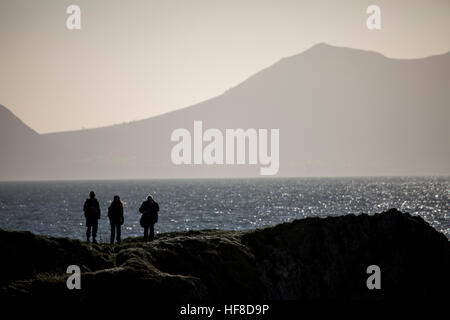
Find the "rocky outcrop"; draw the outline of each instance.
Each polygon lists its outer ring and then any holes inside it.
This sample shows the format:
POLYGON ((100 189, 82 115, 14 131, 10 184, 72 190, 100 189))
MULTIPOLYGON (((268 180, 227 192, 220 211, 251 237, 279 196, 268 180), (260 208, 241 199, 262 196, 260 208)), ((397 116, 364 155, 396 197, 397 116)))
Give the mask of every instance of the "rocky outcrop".
POLYGON ((322 299, 356 299, 425 298, 442 297, 450 286, 450 244, 447 238, 427 224, 422 218, 393 210, 369 216, 365 214, 323 218, 309 218, 247 232, 208 230, 161 234, 152 243, 142 243, 141 238, 127 238, 120 246, 94 245, 68 239, 37 236, 27 232, 15 232, 0 230, 0 296, 58 300, 70 298, 76 301, 84 301, 117 299, 133 301, 152 299, 183 301, 231 299, 249 300, 322 299), (77 265, 82 269, 81 290, 68 290, 66 286, 68 265, 77 265), (379 265, 381 272, 381 290, 369 290, 365 283, 369 276, 366 272, 368 265, 379 265))

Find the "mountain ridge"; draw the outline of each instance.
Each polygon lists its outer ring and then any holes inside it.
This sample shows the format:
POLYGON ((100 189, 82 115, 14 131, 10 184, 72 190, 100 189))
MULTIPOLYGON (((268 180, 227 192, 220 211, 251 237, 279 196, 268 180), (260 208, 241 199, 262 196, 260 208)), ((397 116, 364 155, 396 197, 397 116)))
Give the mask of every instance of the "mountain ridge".
POLYGON ((3 105, 1 103, 0 106, 0 118, 1 124, 0 128, 3 130, 5 129, 5 125, 8 123, 15 122, 26 131, 29 131, 29 134, 36 134, 40 135, 35 130, 25 123, 9 109, 3 105))
POLYGON ((387 56, 379 52, 372 50, 367 50, 358 48, 339 46, 332 45, 324 42, 316 44, 302 52, 281 58, 272 64, 258 71, 234 86, 227 89, 221 94, 217 96, 209 98, 193 104, 163 113, 157 115, 135 120, 129 121, 125 123, 115 123, 103 126, 88 128, 72 130, 41 133, 36 132, 33 128, 25 123, 10 109, 0 103, 0 110, 2 107, 6 110, 11 113, 26 126, 35 132, 40 135, 52 135, 62 133, 66 133, 87 131, 120 126, 126 126, 133 123, 144 121, 160 117, 182 110, 184 110, 209 101, 223 95, 237 87, 242 83, 250 79, 267 69, 268 69, 285 60, 289 60, 300 56, 305 53, 318 48, 347 49, 377 55, 390 60, 403 61, 410 61, 425 60, 440 57, 444 58, 450 55, 450 51, 417 58, 395 58, 387 56))
MULTIPOLYGON (((218 96, 178 110, 129 123, 96 128, 38 135, 48 155, 34 153, 29 158, 38 159, 47 169, 29 170, 26 165, 21 167, 21 176, 37 179, 164 178, 246 177, 259 175, 256 166, 176 166, 171 163, 170 154, 173 144, 170 140, 171 132, 179 127, 192 130, 193 120, 202 120, 205 128, 280 128, 280 176, 355 176, 400 175, 450 175, 450 150, 446 141, 450 133, 446 123, 450 117, 450 95, 447 85, 450 81, 450 53, 427 58, 396 60, 374 52, 319 44, 302 53, 282 59, 218 96)), ((0 174, 0 179, 14 178, 14 155, 5 161, 11 169, 7 174, 0 174)), ((41 165, 35 160, 35 168, 41 165)))

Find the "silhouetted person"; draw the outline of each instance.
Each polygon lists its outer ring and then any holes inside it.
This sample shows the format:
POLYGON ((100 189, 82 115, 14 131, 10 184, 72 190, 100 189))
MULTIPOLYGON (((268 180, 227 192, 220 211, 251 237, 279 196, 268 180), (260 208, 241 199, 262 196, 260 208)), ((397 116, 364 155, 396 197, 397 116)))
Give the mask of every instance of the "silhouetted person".
POLYGON ((154 225, 158 220, 158 216, 159 206, 153 199, 149 194, 146 201, 141 204, 139 211, 142 215, 140 221, 141 226, 144 228, 144 241, 153 240, 154 238, 154 225), (150 230, 150 238, 149 235, 149 228, 150 230))
POLYGON ((123 203, 118 195, 117 195, 113 197, 115 198, 111 204, 108 209, 108 216, 110 221, 111 231, 110 244, 114 244, 115 235, 116 237, 117 243, 119 243, 120 245, 121 239, 121 225, 123 225, 124 221, 123 207, 123 203))
POLYGON ((86 220, 86 225, 87 229, 86 234, 88 243, 90 240, 91 231, 92 231, 93 243, 97 243, 96 238, 98 227, 98 221, 100 218, 100 208, 98 200, 95 197, 94 191, 90 191, 89 198, 85 201, 83 209, 86 220))

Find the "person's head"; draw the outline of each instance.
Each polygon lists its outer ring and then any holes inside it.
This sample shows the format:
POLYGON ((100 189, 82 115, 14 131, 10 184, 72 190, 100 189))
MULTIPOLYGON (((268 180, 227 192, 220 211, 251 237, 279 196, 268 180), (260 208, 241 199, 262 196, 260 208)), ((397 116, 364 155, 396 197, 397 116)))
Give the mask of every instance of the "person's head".
POLYGON ((147 201, 152 202, 153 202, 153 199, 151 195, 148 195, 147 200, 147 201))
POLYGON ((113 202, 119 203, 120 201, 120 197, 117 195, 115 195, 113 199, 113 202))
POLYGON ((90 191, 89 196, 90 199, 94 199, 95 198, 95 194, 94 191, 90 191))

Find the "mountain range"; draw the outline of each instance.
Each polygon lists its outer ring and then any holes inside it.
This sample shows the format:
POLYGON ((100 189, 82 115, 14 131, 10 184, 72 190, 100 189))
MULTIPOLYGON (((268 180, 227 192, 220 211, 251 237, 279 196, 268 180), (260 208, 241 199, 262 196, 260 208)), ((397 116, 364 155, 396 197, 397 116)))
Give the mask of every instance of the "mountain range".
POLYGON ((5 107, 0 105, 0 180, 95 179, 176 178, 258 177, 260 165, 174 165, 171 160, 171 150, 175 144, 170 138, 174 129, 185 128, 192 131, 194 120, 202 120, 204 128, 216 128, 224 131, 228 128, 278 128, 280 133, 280 168, 277 176, 370 176, 411 175, 450 175, 450 169, 450 53, 417 59, 392 59, 375 52, 319 44, 295 56, 284 58, 219 96, 189 107, 135 122, 93 129, 45 134, 39 134, 27 126, 5 107))

